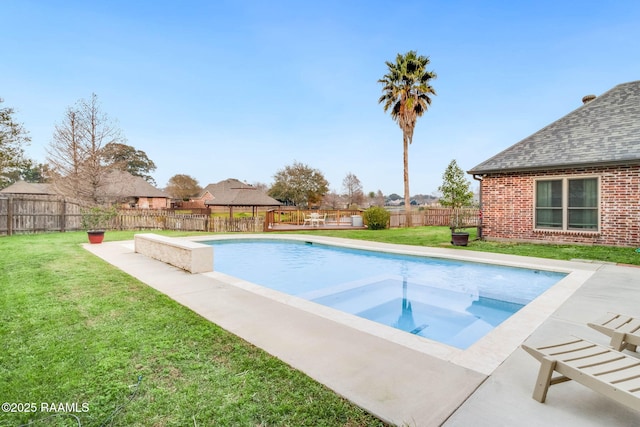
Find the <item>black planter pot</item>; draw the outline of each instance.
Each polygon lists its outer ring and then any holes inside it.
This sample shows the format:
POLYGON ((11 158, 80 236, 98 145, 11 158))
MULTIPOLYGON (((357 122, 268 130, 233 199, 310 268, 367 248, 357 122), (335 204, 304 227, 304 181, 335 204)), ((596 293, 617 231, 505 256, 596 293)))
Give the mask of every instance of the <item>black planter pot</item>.
POLYGON ((451 243, 455 246, 467 246, 468 244, 469 237, 469 233, 467 232, 452 232, 451 235, 451 243))

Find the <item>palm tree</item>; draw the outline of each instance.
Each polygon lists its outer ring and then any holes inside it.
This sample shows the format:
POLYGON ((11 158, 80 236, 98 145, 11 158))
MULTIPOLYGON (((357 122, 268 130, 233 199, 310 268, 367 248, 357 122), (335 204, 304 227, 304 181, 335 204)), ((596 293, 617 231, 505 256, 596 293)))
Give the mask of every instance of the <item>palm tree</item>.
POLYGON ((412 141, 415 126, 418 117, 422 116, 427 110, 432 101, 429 95, 437 95, 429 81, 437 77, 435 72, 425 69, 430 62, 428 57, 420 56, 414 51, 410 51, 403 55, 398 53, 395 63, 385 61, 389 71, 378 82, 383 84, 383 95, 379 98, 378 103, 383 103, 385 112, 389 111, 393 120, 397 122, 403 133, 404 188, 404 196, 407 225, 411 225, 408 161, 408 148, 412 141))

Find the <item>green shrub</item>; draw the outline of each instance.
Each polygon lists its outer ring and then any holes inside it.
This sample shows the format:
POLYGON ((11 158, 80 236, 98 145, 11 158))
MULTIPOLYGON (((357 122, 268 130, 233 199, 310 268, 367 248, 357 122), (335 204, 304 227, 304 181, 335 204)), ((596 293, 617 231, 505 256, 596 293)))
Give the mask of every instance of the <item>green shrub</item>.
POLYGON ((112 220, 119 214, 115 206, 101 206, 97 205, 87 208, 81 208, 81 225, 84 230, 91 231, 105 230, 112 227, 112 220))
POLYGON ((374 230, 379 230, 388 228, 390 217, 390 213, 386 209, 379 207, 373 206, 364 211, 363 215, 366 223, 369 229, 374 230))

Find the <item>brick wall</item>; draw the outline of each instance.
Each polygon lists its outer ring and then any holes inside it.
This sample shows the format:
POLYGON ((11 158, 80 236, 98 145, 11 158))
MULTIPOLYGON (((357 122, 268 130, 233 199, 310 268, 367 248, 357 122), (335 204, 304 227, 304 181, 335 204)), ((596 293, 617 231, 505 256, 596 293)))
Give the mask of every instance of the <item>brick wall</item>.
POLYGON ((188 201, 179 201, 178 206, 184 209, 206 209, 208 206, 204 203, 207 201, 213 200, 214 196, 207 191, 201 197, 197 198, 193 198, 188 201))
MULTIPOLYGON (((161 209, 170 208, 170 199, 158 197, 140 197, 136 199, 136 209, 161 209)), ((121 207, 128 210, 131 206, 129 201, 121 204, 121 207)))
POLYGON ((481 184, 483 220, 483 237, 489 240, 503 240, 590 244, 640 247, 640 165, 625 165, 614 167, 599 167, 536 172, 493 174, 485 176, 481 184), (568 177, 577 175, 592 175, 600 177, 600 231, 585 231, 534 230, 534 180, 543 177, 568 177))
POLYGON ((176 203, 176 207, 180 209, 204 209, 208 207, 205 205, 203 200, 199 200, 183 201, 179 201, 176 203))

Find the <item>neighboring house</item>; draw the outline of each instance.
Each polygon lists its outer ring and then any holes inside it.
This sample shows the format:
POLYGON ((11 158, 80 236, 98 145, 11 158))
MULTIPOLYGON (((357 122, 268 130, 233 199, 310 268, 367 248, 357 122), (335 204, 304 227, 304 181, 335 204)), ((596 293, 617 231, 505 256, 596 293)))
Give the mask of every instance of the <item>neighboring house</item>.
POLYGON ((0 189, 0 193, 7 195, 40 195, 53 196, 57 195, 51 185, 46 183, 31 183, 23 181, 18 181, 1 190, 0 189))
POLYGON ((207 201, 213 200, 214 196, 211 192, 217 184, 209 184, 200 192, 198 196, 192 198, 188 201, 179 201, 176 203, 178 207, 187 209, 191 209, 195 208, 200 209, 204 209, 208 207, 204 204, 207 201))
POLYGON ((631 246, 640 246, 640 80, 619 85, 598 97, 586 96, 581 107, 468 171, 476 179, 481 180, 480 195, 483 218, 483 238, 493 240, 534 241, 631 246))
POLYGON ((116 202, 125 208, 152 209, 163 209, 171 207, 171 196, 163 191, 156 188, 139 176, 135 176, 125 171, 113 170, 107 175, 99 189, 100 195, 105 201, 116 202))
MULTIPOLYGON (((142 178, 121 170, 113 170, 108 173, 98 191, 99 195, 100 201, 107 203, 116 203, 125 208, 152 209, 163 209, 171 207, 171 197, 165 192, 154 187, 142 178)), ((30 183, 22 181, 18 181, 1 190, 0 194, 5 195, 18 195, 61 196, 52 184, 40 183, 30 183)))

